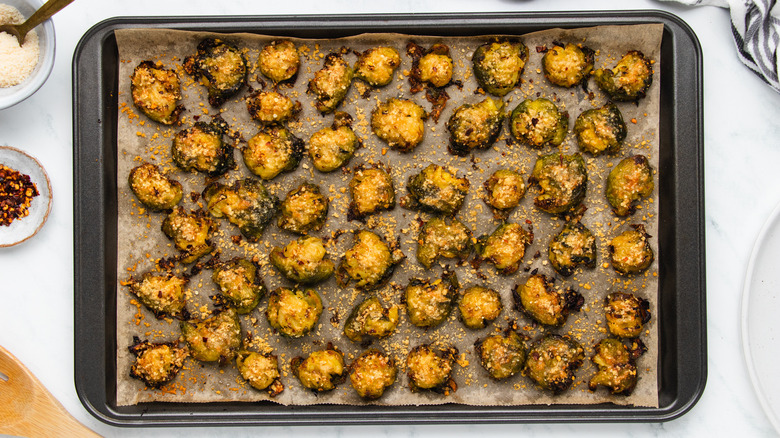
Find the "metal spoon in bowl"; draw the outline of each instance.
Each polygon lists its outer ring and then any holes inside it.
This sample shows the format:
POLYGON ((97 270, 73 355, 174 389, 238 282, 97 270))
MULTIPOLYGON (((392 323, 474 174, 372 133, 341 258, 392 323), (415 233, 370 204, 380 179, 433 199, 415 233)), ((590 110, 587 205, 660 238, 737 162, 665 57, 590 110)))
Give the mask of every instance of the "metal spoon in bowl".
POLYGON ((6 32, 16 37, 21 47, 27 34, 27 33, 62 9, 74 0, 49 0, 34 13, 22 24, 6 24, 0 25, 0 32, 6 32))

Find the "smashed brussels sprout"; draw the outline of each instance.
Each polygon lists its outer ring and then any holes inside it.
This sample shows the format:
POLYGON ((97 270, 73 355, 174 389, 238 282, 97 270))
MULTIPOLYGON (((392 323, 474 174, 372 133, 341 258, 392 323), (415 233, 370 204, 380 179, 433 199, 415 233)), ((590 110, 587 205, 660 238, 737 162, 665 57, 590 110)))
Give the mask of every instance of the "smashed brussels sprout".
POLYGON ((567 135, 569 122, 568 113, 560 110, 552 101, 544 98, 523 100, 511 113, 509 123, 511 133, 514 138, 522 143, 534 148, 540 148, 548 145, 557 146, 561 144, 567 135))
POLYGON ((598 343, 594 348, 595 352, 591 359, 594 364, 598 366, 598 370, 589 381, 589 389, 593 391, 597 390, 598 386, 603 386, 609 389, 612 394, 617 394, 628 395, 633 391, 636 386, 638 378, 637 368, 634 362, 636 353, 631 352, 620 340, 613 338, 605 338, 598 343))
POLYGON ((301 106, 299 102, 294 102, 289 98, 275 91, 257 91, 248 96, 246 99, 247 110, 252 118, 264 125, 279 124, 289 121, 301 110, 301 106))
POLYGON ((183 337, 189 348, 192 357, 199 361, 206 362, 213 362, 218 361, 222 365, 231 362, 241 346, 242 341, 240 321, 234 309, 228 309, 218 312, 213 316, 204 320, 181 321, 180 327, 183 337))
POLYGON ((265 180, 270 180, 283 172, 291 171, 297 167, 304 153, 305 146, 303 140, 295 136, 286 128, 279 126, 272 126, 263 129, 250 139, 242 150, 244 163, 251 172, 265 180))
POLYGON ((252 311, 258 304, 260 300, 266 293, 266 289, 260 276, 256 265, 248 260, 239 258, 235 258, 225 263, 218 265, 214 270, 212 274, 212 279, 217 286, 222 296, 238 314, 246 314, 252 311))
POLYGON ((554 153, 539 158, 536 162, 529 180, 530 185, 538 187, 542 191, 534 200, 535 206, 545 212, 552 214, 560 214, 568 212, 579 206, 585 197, 587 188, 588 175, 585 163, 580 154, 565 155, 560 153, 554 153))
POLYGON ((201 84, 207 87, 208 95, 208 100, 211 106, 218 107, 224 104, 228 99, 237 94, 246 83, 247 73, 247 62, 242 52, 233 44, 214 38, 206 38, 198 45, 196 55, 186 57, 183 65, 186 72, 200 80, 201 84))
POLYGON ((270 260, 274 267, 288 279, 297 283, 312 284, 320 282, 330 278, 335 269, 335 265, 327 256, 327 252, 321 239, 317 237, 304 236, 287 244, 284 248, 275 247, 270 254, 270 260))
POLYGON ((485 202, 494 209, 494 216, 500 219, 506 219, 510 210, 518 206, 525 193, 526 189, 525 183, 521 174, 513 170, 507 169, 497 169, 484 184, 485 192, 485 202))
POLYGON ((595 155, 605 153, 616 153, 620 148, 627 135, 627 128, 620 111, 617 106, 608 101, 603 107, 587 110, 580 114, 575 121, 574 130, 580 149, 595 155))
POLYGON ((513 330, 509 329, 505 333, 493 335, 488 337, 483 340, 478 340, 475 344, 475 351, 480 360, 481 364, 492 378, 499 380, 508 378, 517 374, 521 371, 525 363, 527 351, 523 337, 513 330))
POLYGON ((149 388, 158 388, 172 381, 176 376, 183 365, 184 361, 189 354, 186 349, 178 347, 177 342, 156 343, 152 343, 147 340, 141 341, 138 337, 134 337, 134 341, 133 345, 129 347, 129 351, 136 357, 131 366, 130 376, 142 380, 149 388))
POLYGON ((218 182, 213 183, 206 187, 203 193, 203 198, 207 203, 207 209, 212 216, 218 218, 225 218, 231 223, 237 226, 242 234, 251 241, 257 241, 266 227, 277 213, 279 206, 279 201, 277 197, 269 193, 262 183, 252 178, 237 180, 230 186, 226 186, 218 182))
MULTIPOLYGON (((412 43, 407 47, 407 51, 414 59, 412 68, 410 74, 410 79, 422 83, 427 83, 434 87, 442 88, 451 82, 453 73, 453 61, 450 55, 449 47, 443 44, 435 44, 427 51, 412 43)), ((414 86, 412 92, 415 93, 414 86)))
POLYGON ((627 338, 635 338, 641 335, 645 323, 649 322, 651 315, 649 311, 649 303, 646 299, 640 298, 630 293, 618 292, 612 292, 605 299, 605 311, 608 328, 612 335, 627 338))
POLYGON ((636 101, 645 96, 647 91, 652 83, 653 73, 651 61, 645 57, 643 53, 639 51, 630 51, 621 58, 613 69, 599 69, 594 72, 594 76, 597 84, 613 101, 636 101))
POLYGON ((163 175, 158 167, 149 163, 144 163, 132 169, 128 178, 128 183, 131 190, 142 204, 152 210, 156 211, 173 209, 181 200, 183 196, 183 189, 181 184, 177 181, 163 175))
POLYGON ((467 178, 458 178, 445 168, 435 164, 431 164, 417 174, 410 176, 407 186, 408 195, 401 198, 401 206, 410 209, 422 210, 447 216, 454 216, 463 204, 469 188, 469 182, 467 178))
POLYGON ((359 166, 354 170, 352 179, 349 184, 349 191, 351 198, 348 210, 348 220, 362 220, 367 216, 380 211, 393 209, 395 206, 395 190, 392 178, 388 171, 380 164, 378 163, 371 166, 359 166))
POLYGON ((423 344, 415 347, 408 353, 406 363, 409 386, 412 391, 425 390, 431 390, 448 394, 450 390, 454 391, 457 387, 451 377, 455 358, 458 354, 458 350, 454 347, 442 348, 435 352, 429 344, 423 344))
POLYGON ((388 85, 393 79, 394 72, 401 63, 401 59, 399 53, 395 48, 382 46, 371 48, 360 54, 354 68, 355 72, 355 77, 365 82, 374 87, 382 87, 388 85))
POLYGON ((190 213, 185 213, 183 208, 179 206, 166 216, 162 223, 161 229, 166 236, 173 241, 176 248, 181 253, 179 257, 182 262, 186 264, 191 263, 214 250, 215 248, 211 241, 212 234, 216 228, 216 224, 211 221, 201 209, 190 213))
POLYGON ((391 335, 395 330, 399 322, 399 308, 395 304, 387 308, 383 307, 378 297, 374 296, 370 296, 354 307, 345 323, 344 330, 344 335, 354 342, 363 343, 366 338, 382 338, 391 335))
POLYGON ((280 216, 278 220, 278 226, 283 229, 298 234, 306 234, 312 231, 317 231, 322 229, 327 219, 329 204, 328 198, 321 194, 319 186, 308 182, 304 182, 297 188, 290 191, 282 202, 280 208, 280 216))
POLYGON ((460 156, 468 155, 472 150, 489 148, 497 139, 501 131, 505 117, 504 110, 505 105, 503 101, 488 97, 476 104, 464 104, 454 110, 446 125, 449 132, 450 143, 448 149, 450 153, 460 156))
POLYGON ((313 351, 308 357, 304 359, 300 357, 293 358, 291 362, 291 369, 304 387, 319 392, 329 391, 334 389, 337 385, 343 381, 346 376, 346 367, 343 354, 330 345, 326 349, 313 351))
POLYGON ((161 273, 148 272, 142 275, 141 280, 130 279, 129 284, 130 291, 139 298, 142 304, 154 314, 158 318, 169 316, 180 318, 187 318, 187 313, 185 308, 186 300, 186 292, 185 287, 189 280, 187 277, 179 277, 169 272, 161 273))
POLYGON ((542 60, 543 71, 545 76, 552 84, 563 87, 572 87, 586 80, 593 68, 594 64, 594 51, 586 47, 569 43, 563 45, 559 43, 554 43, 553 47, 547 50, 542 60))
POLYGON ((236 366, 242 378, 248 382, 252 387, 258 390, 264 390, 268 389, 269 395, 273 397, 279 394, 283 391, 284 387, 280 379, 280 375, 277 356, 269 353, 262 353, 246 350, 242 350, 237 353, 236 360, 236 366))
POLYGON ((529 50, 523 43, 510 41, 497 41, 479 46, 475 51, 472 57, 473 67, 476 78, 480 86, 489 93, 498 96, 504 96, 519 84, 521 75, 529 57, 529 50))
POLYGON ((479 286, 473 286, 466 289, 460 298, 458 305, 460 312, 460 318, 464 325, 471 329, 480 329, 485 328, 487 324, 497 319, 503 309, 500 294, 495 290, 479 286))
POLYGON ((572 311, 579 311, 584 303, 584 297, 579 293, 569 288, 565 290, 556 290, 553 279, 541 274, 533 274, 527 280, 525 284, 515 286, 513 293, 516 303, 516 308, 527 315, 540 324, 556 327, 562 326, 572 311))
POLYGON ((631 229, 625 231, 611 240, 608 248, 611 257, 612 267, 619 273, 627 275, 640 273, 648 268, 652 263, 654 259, 654 253, 649 242, 650 237, 642 224, 633 224, 631 229))
POLYGON ((300 63, 299 55, 296 46, 292 41, 286 40, 275 40, 264 46, 259 55, 257 65, 260 72, 265 76, 277 83, 289 80, 295 78, 298 72, 300 63))
POLYGON ((393 359, 386 354, 378 350, 372 349, 364 352, 349 366, 349 377, 352 386, 360 397, 369 400, 373 400, 377 399, 383 395, 384 391, 395 383, 397 375, 397 368, 393 359))
POLYGON ((581 366, 584 359, 584 349, 580 344, 571 338, 554 334, 547 334, 533 343, 529 349, 523 372, 542 389, 549 390, 556 394, 562 393, 570 387, 574 380, 576 370, 581 366))
POLYGON ((454 272, 444 272, 441 279, 431 282, 427 280, 411 279, 405 290, 404 299, 409 320, 413 325, 423 328, 428 328, 437 326, 444 322, 451 312, 458 295, 459 286, 457 277, 454 272))
POLYGON ((636 202, 651 195, 654 189, 653 171, 647 158, 642 155, 633 155, 622 160, 611 170, 607 178, 606 195, 607 200, 613 208, 613 212, 619 216, 625 216, 633 214, 636 209, 636 202))
POLYGON ((337 53, 330 53, 325 58, 323 68, 315 72, 314 76, 310 81, 308 85, 308 91, 312 93, 316 99, 315 106, 318 111, 322 113, 332 112, 339 106, 346 96, 351 85, 354 74, 352 67, 343 59, 341 54, 337 53))
POLYGON ((131 92, 134 105, 153 121, 166 125, 174 125, 179 123, 179 118, 185 107, 178 104, 181 99, 181 87, 179 77, 173 69, 165 69, 161 63, 155 63, 151 61, 142 61, 134 70, 131 80, 131 92))
POLYGON ((351 126, 352 118, 349 114, 342 112, 336 112, 332 126, 323 128, 313 134, 309 141, 308 153, 312 161, 315 168, 321 172, 331 172, 340 168, 347 163, 351 159, 355 152, 361 145, 361 141, 357 136, 351 126))
POLYGON ((526 248, 533 242, 533 233, 523 228, 520 224, 514 223, 505 223, 498 226, 496 230, 490 235, 484 235, 479 238, 475 246, 475 250, 479 259, 485 260, 493 264, 501 275, 510 275, 517 271, 522 263, 526 248))
POLYGON ((281 287, 276 289, 270 293, 266 314, 269 324, 283 335, 292 338, 299 338, 310 332, 316 325, 323 310, 322 301, 319 295, 314 289, 296 290, 281 287))
POLYGON ((424 122, 427 118, 427 113, 422 107, 412 101, 404 99, 391 98, 382 103, 372 112, 371 125, 372 130, 379 138, 387 143, 390 147, 403 153, 412 151, 424 139, 425 127, 424 122))
POLYGON ((595 268, 596 264, 596 239, 589 229, 582 224, 579 220, 573 220, 566 223, 559 234, 553 237, 549 245, 548 252, 548 257, 552 266, 559 274, 567 277, 573 274, 575 269, 579 266, 584 266, 588 268, 595 268))
POLYGON ((374 289, 380 286, 389 280, 396 265, 400 263, 405 257, 398 247, 397 243, 392 246, 388 245, 383 239, 372 231, 364 230, 359 230, 354 233, 353 246, 346 251, 338 267, 336 274, 336 280, 341 287, 346 287, 351 281, 355 281, 355 287, 365 290, 374 289))
POLYGON ((233 147, 223 141, 223 136, 226 130, 226 123, 216 120, 210 123, 196 122, 191 128, 180 131, 173 138, 171 152, 174 163, 184 171, 196 171, 205 173, 210 176, 219 176, 234 168, 235 164, 233 153, 233 147))
POLYGON ((472 233, 470 229, 457 219, 447 219, 434 216, 423 225, 417 239, 417 259, 426 269, 430 269, 435 262, 441 257, 446 258, 453 258, 462 261, 468 258, 472 249, 472 233))

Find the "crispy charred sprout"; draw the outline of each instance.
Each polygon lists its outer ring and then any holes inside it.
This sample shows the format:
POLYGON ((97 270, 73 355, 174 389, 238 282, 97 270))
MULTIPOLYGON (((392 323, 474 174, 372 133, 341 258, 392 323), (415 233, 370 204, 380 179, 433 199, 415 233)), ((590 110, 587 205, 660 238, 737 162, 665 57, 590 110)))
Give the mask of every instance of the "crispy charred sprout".
POLYGON ((264 125, 279 124, 286 122, 293 118, 301 109, 300 102, 294 102, 289 98, 275 91, 258 91, 248 96, 246 100, 247 110, 252 118, 264 125))
POLYGON ((289 192, 280 207, 280 216, 278 222, 278 226, 283 229, 299 234, 306 234, 312 231, 317 231, 322 229, 326 221, 329 206, 329 202, 327 197, 321 194, 319 186, 306 182, 304 182, 297 188, 289 192))
POLYGON ((588 268, 595 268, 596 264, 596 240, 591 231, 578 220, 573 220, 566 223, 560 232, 551 240, 548 250, 548 256, 552 266, 559 274, 567 277, 573 274, 575 270, 578 266, 584 266, 588 268))
POLYGON ((451 375, 455 358, 458 354, 457 348, 453 347, 446 348, 434 351, 429 344, 422 344, 412 349, 407 356, 406 362, 409 385, 412 391, 425 390, 431 390, 447 394, 451 391, 455 391, 457 387, 451 375))
POLYGON ((652 263, 654 259, 654 253, 649 242, 650 237, 642 224, 633 224, 631 229, 624 232, 612 239, 608 247, 613 267, 617 272, 625 275, 636 274, 646 270, 652 263))
POLYGON ((552 84, 563 87, 572 87, 581 83, 586 80, 593 68, 594 64, 594 51, 581 45, 554 43, 553 47, 548 50, 543 57, 542 61, 543 71, 545 76, 552 84))
POLYGON ((391 98, 382 103, 372 112, 371 125, 372 130, 379 138, 387 143, 390 147, 403 153, 412 151, 415 147, 421 143, 424 137, 427 112, 420 106, 411 100, 391 98))
POLYGON ((519 84, 521 75, 530 55, 528 49, 522 42, 502 41, 497 41, 482 45, 476 49, 472 57, 473 67, 476 78, 480 86, 489 93, 498 96, 504 96, 519 84))
POLYGON ((471 329, 480 329, 485 328, 487 324, 497 319, 503 309, 500 295, 497 291, 480 286, 473 286, 466 289, 460 298, 458 305, 460 312, 460 318, 464 325, 471 329))
POLYGON ((484 184, 486 194, 484 199, 487 204, 494 209, 494 217, 501 219, 506 219, 510 211, 517 206, 518 206, 525 193, 526 189, 525 183, 521 174, 513 170, 507 169, 497 169, 484 184))
POLYGON ((270 180, 283 172, 291 171, 297 167, 304 153, 304 142, 282 126, 271 126, 263 129, 250 139, 242 151, 244 163, 251 172, 265 180, 270 180))
POLYGON ((183 337, 189 348, 192 357, 203 362, 213 362, 218 361, 222 365, 229 363, 235 356, 241 346, 241 326, 236 312, 232 309, 226 309, 205 320, 199 320, 181 321, 180 326, 183 337))
POLYGON ((335 269, 335 265, 327 256, 327 252, 321 239, 317 237, 305 236, 292 241, 283 248, 275 247, 270 254, 270 261, 286 278, 297 283, 312 284, 320 282, 330 278, 335 269))
POLYGON ((241 51, 234 45, 216 38, 206 38, 198 46, 196 55, 186 57, 183 65, 186 72, 200 80, 201 84, 207 87, 208 95, 208 100, 211 106, 218 107, 225 103, 228 99, 237 94, 246 83, 247 73, 247 62, 241 51))
POLYGON ((311 137, 309 141, 308 153, 316 169, 322 172, 331 172, 340 168, 347 163, 351 159, 355 152, 361 145, 361 141, 357 136, 351 126, 352 118, 349 114, 336 111, 332 126, 324 128, 314 133, 311 137))
POLYGON ((378 297, 374 296, 370 296, 354 307, 346 321, 344 328, 344 333, 346 337, 355 342, 362 343, 369 338, 383 338, 392 334, 395 330, 399 322, 399 308, 395 304, 387 308, 383 307, 378 297))
POLYGON ((142 61, 134 70, 131 80, 131 92, 134 105, 152 120, 165 125, 171 125, 178 124, 180 115, 184 107, 178 104, 181 99, 181 89, 179 77, 174 70, 164 68, 161 63, 155 63, 151 61, 142 61))
POLYGON ((264 46, 259 55, 257 66, 260 72, 265 76, 277 83, 289 80, 295 77, 298 73, 300 62, 298 51, 294 43, 288 40, 276 40, 264 46))
POLYGON ((157 166, 149 163, 145 163, 132 169, 129 175, 128 181, 130 188, 134 194, 142 204, 152 210, 156 211, 173 209, 181 200, 183 196, 183 192, 182 185, 177 181, 164 176, 157 166))
POLYGON ((215 248, 211 241, 211 235, 217 226, 210 220, 202 210, 198 210, 190 213, 185 213, 183 208, 179 206, 166 216, 162 223, 161 229, 166 236, 173 241, 176 248, 180 253, 180 260, 185 264, 194 262, 199 258, 213 251, 215 248))
POLYGON ((266 316, 271 326, 285 336, 292 338, 299 338, 310 332, 316 325, 323 310, 321 298, 314 289, 296 290, 285 288, 278 288, 270 293, 266 316))
POLYGON ((548 145, 557 146, 561 144, 565 138, 568 131, 568 113, 560 110, 552 101, 543 98, 533 100, 527 99, 521 102, 511 113, 509 123, 512 136, 517 140, 533 148, 540 148, 548 145))
POLYGON ((584 359, 584 349, 580 344, 571 338, 553 334, 547 334, 533 343, 529 349, 523 373, 533 380, 540 388, 549 390, 556 394, 562 393, 570 387, 574 380, 576 370, 581 366, 584 359))
POLYGON ((208 185, 203 193, 203 198, 207 203, 207 209, 212 216, 218 218, 225 218, 231 223, 237 226, 242 234, 251 241, 257 241, 265 228, 271 221, 279 209, 279 201, 277 197, 269 193, 262 183, 252 178, 237 180, 229 187, 218 182, 208 185))
POLYGON ((375 164, 371 166, 366 166, 362 165, 355 168, 349 187, 351 198, 348 211, 348 220, 362 220, 367 216, 380 211, 393 209, 395 206, 395 193, 394 184, 392 178, 388 172, 381 164, 375 164))
POLYGON ((266 293, 266 289, 260 276, 256 265, 246 259, 236 258, 216 267, 212 274, 212 279, 217 286, 222 296, 238 314, 246 314, 252 311, 258 304, 260 300, 266 293))
POLYGON ((382 87, 388 85, 393 79, 393 75, 396 68, 400 66, 401 60, 399 53, 395 48, 389 47, 374 47, 360 54, 354 68, 355 72, 355 77, 364 81, 374 87, 382 87))
POLYGON ((349 377, 352 386, 360 397, 370 400, 375 400, 382 396, 385 390, 394 384, 397 376, 397 368, 394 361, 390 356, 378 350, 372 349, 364 352, 349 366, 349 377))
POLYGON ((254 388, 258 390, 264 390, 268 389, 269 395, 273 397, 279 394, 283 391, 284 387, 280 379, 280 375, 277 356, 269 353, 265 354, 246 350, 242 350, 237 353, 236 360, 236 365, 241 377, 249 383, 254 388))
POLYGON ((620 111, 617 106, 608 101, 604 106, 584 111, 577 117, 574 127, 574 132, 577 138, 580 149, 588 152, 594 155, 598 155, 605 152, 610 153, 616 153, 620 148, 627 135, 627 128, 620 111))
POLYGON ((560 214, 568 212, 579 206, 586 195, 588 177, 585 162, 580 154, 565 155, 560 153, 554 153, 539 158, 536 162, 529 180, 529 184, 540 188, 541 192, 534 200, 535 206, 545 212, 552 214, 560 214))
POLYGON ((175 342, 161 343, 151 343, 146 340, 142 341, 136 336, 133 340, 133 345, 129 347, 129 351, 136 357, 131 367, 130 376, 142 380, 149 388, 158 388, 172 381, 176 376, 183 365, 185 359, 189 354, 187 350, 183 348, 179 348, 175 342))
POLYGON ((319 392, 329 391, 334 389, 337 385, 343 381, 346 376, 346 367, 342 353, 329 344, 327 349, 314 351, 306 358, 297 357, 291 360, 291 369, 304 387, 319 392))
POLYGON ((636 202, 651 195, 654 189, 653 171, 647 158, 642 155, 634 155, 621 160, 610 172, 607 179, 606 196, 608 201, 613 208, 613 212, 620 216, 626 216, 634 213, 636 209, 636 202))
POLYGON ((635 101, 645 96, 647 91, 652 83, 653 72, 650 60, 646 58, 642 52, 638 51, 629 51, 616 65, 613 69, 599 69, 594 72, 594 76, 597 84, 613 101, 635 101))
POLYGON ((503 101, 488 97, 476 104, 465 104, 455 109, 446 125, 449 132, 450 143, 448 149, 450 153, 460 156, 468 155, 472 150, 489 148, 497 139, 501 131, 505 115, 504 110, 505 105, 503 101))
POLYGON ((408 194, 401 199, 401 206, 410 209, 422 210, 447 216, 454 216, 464 202, 469 186, 468 178, 458 178, 443 167, 434 164, 430 164, 418 174, 410 176, 407 186, 408 194))
POLYGON ((649 309, 649 302, 630 293, 616 292, 608 294, 605 300, 605 311, 607 323, 609 330, 612 335, 626 338, 635 338, 641 335, 644 324, 650 320, 651 316, 649 309))
POLYGON ((184 171, 196 171, 208 174, 210 176, 219 176, 236 167, 235 163, 232 146, 223 141, 223 136, 226 132, 227 124, 218 120, 209 123, 197 122, 190 128, 178 132, 173 139, 171 152, 174 163, 184 171))
POLYGON ((316 72, 308 85, 308 91, 312 93, 316 99, 315 105, 317 110, 323 113, 332 112, 339 106, 346 96, 351 85, 354 74, 354 70, 342 57, 340 53, 330 53, 325 58, 324 67, 316 72))
POLYGON ((373 232, 366 230, 359 230, 354 233, 354 242, 352 247, 346 251, 338 267, 336 274, 337 283, 342 287, 346 287, 351 281, 355 281, 355 285, 358 289, 369 290, 379 287, 389 280, 396 265, 400 263, 405 257, 399 248, 397 242, 393 246, 389 245, 379 236, 373 232))
POLYGON ((527 352, 523 337, 510 328, 502 334, 493 335, 475 343, 475 352, 479 356, 481 364, 493 379, 505 379, 520 373, 525 363, 527 352))
POLYGON ((524 285, 516 285, 513 291, 517 309, 527 315, 540 324, 556 327, 562 326, 572 311, 579 311, 584 303, 584 297, 579 293, 569 288, 565 290, 556 290, 553 279, 541 274, 535 274, 530 276, 524 285))
POLYGON ((448 219, 437 217, 433 217, 423 225, 417 239, 418 245, 416 255, 418 260, 426 269, 430 269, 435 262, 441 257, 446 258, 453 258, 462 261, 468 258, 472 249, 472 233, 470 229, 457 219, 448 219))
POLYGON ((169 316, 183 318, 187 318, 187 312, 185 308, 186 300, 186 292, 185 287, 190 279, 178 277, 170 273, 159 273, 147 272, 142 276, 140 281, 133 279, 130 280, 129 285, 130 291, 139 298, 142 304, 152 312, 158 318, 169 316))
POLYGON ((635 364, 636 358, 644 352, 644 346, 635 342, 630 351, 623 342, 614 338, 604 338, 595 347, 595 353, 590 359, 599 369, 589 382, 589 390, 596 391, 599 385, 610 389, 612 394, 629 395, 634 389, 637 383, 637 368, 635 364))
POLYGON ((479 237, 474 248, 479 259, 488 261, 493 264, 501 275, 510 275, 517 271, 522 263, 526 248, 533 242, 533 233, 523 228, 520 224, 514 223, 504 223, 497 228, 492 234, 479 237))
POLYGON ((419 92, 422 88, 422 84, 427 83, 434 87, 440 88, 447 85, 451 82, 453 73, 453 61, 450 55, 449 47, 443 44, 434 44, 429 50, 425 50, 421 47, 414 43, 407 44, 407 53, 412 57, 413 61, 409 79, 412 86, 411 93, 419 92))
POLYGON ((457 277, 454 272, 444 272, 441 279, 431 282, 427 280, 411 279, 405 290, 404 300, 410 322, 417 327, 426 328, 435 327, 444 322, 451 312, 457 298, 459 286, 457 277))

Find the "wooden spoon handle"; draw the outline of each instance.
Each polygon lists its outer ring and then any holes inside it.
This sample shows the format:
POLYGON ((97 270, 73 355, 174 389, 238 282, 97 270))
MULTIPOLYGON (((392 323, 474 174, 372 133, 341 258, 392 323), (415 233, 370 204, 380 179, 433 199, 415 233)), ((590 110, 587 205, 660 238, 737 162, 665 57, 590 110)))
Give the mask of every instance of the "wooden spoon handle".
POLYGON ((49 0, 27 19, 20 27, 20 33, 25 34, 49 18, 75 0, 49 0))

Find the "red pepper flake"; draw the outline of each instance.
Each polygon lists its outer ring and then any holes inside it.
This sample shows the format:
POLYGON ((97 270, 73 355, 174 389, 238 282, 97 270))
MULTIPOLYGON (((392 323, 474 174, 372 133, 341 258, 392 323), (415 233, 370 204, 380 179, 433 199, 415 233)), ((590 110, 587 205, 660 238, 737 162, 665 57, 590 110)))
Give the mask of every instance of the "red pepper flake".
POLYGON ((38 196, 39 192, 29 176, 21 173, 4 165, 0 165, 0 226, 9 226, 14 220, 26 217, 29 213, 29 207, 33 197, 38 196))

